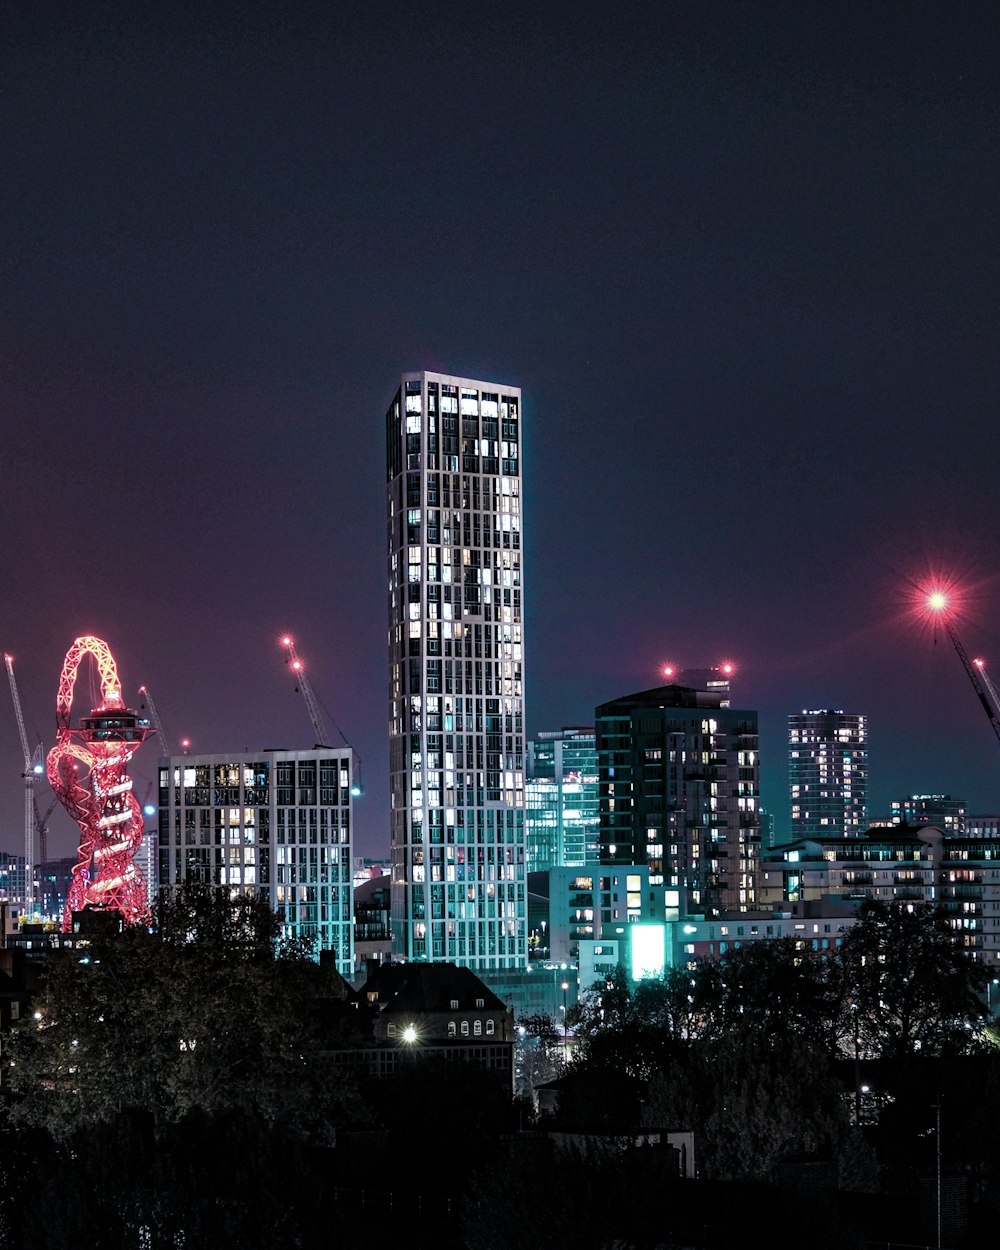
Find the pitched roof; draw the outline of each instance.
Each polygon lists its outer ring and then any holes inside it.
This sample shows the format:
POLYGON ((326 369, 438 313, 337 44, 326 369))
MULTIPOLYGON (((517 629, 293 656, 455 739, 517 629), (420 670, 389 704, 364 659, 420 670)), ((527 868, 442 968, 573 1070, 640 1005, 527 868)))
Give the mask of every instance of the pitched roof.
POLYGON ((450 963, 392 963, 379 966, 361 989, 361 997, 366 1000, 375 993, 379 1009, 398 1010, 410 1013, 450 1011, 452 1001, 458 1001, 460 1010, 475 1010, 477 1000, 483 1000, 483 1009, 506 1011, 506 1004, 469 969, 450 963))

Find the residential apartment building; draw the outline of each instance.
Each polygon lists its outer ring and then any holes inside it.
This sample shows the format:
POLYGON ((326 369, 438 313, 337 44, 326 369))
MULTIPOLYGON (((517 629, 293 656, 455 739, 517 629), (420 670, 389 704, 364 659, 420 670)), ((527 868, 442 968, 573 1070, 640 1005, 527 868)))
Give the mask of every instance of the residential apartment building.
POLYGON ((802 950, 811 950, 823 955, 830 955, 842 944, 843 938, 856 922, 859 901, 832 896, 807 905, 791 905, 784 901, 774 910, 718 916, 710 920, 698 917, 685 917, 669 921, 667 927, 668 962, 675 966, 717 959, 731 951, 756 942, 792 938, 802 950))
POLYGON ((964 800, 954 798, 950 795, 932 794, 915 794, 891 803, 892 825, 907 825, 913 827, 933 824, 949 835, 963 835, 966 830, 966 805, 964 800))
POLYGON ((392 913, 396 955, 411 960, 446 960, 478 970, 526 967, 525 771, 521 476, 521 394, 516 387, 424 371, 404 375, 386 413, 387 475, 392 913))
POLYGON ((651 885, 679 890, 682 910, 713 914, 721 910, 745 910, 756 905, 759 840, 759 775, 757 712, 723 707, 723 692, 670 685, 622 697, 596 709, 601 864, 648 865, 651 885))
POLYGON ((567 728, 560 731, 541 732, 527 744, 526 814, 527 836, 527 867, 529 872, 564 866, 573 867, 599 862, 599 827, 596 740, 593 728, 567 728))
POLYGON ((162 888, 195 881, 259 893, 281 917, 284 936, 312 941, 317 955, 328 951, 342 977, 353 976, 352 857, 352 804, 353 754, 349 748, 319 747, 301 751, 272 750, 216 755, 183 755, 159 762, 159 877, 162 888))
POLYGON ((789 768, 791 839, 855 835, 867 827, 867 795, 868 773, 867 723, 865 716, 829 709, 802 712, 789 717, 789 768))
POLYGON ((856 900, 871 898, 886 902, 924 902, 944 908, 962 945, 974 956, 1000 968, 1000 838, 993 836, 947 836, 937 827, 927 826, 914 829, 878 827, 850 838, 806 839, 784 845, 764 856, 761 869, 761 902, 776 909, 790 902, 809 904, 833 894, 856 900))
POLYGON ((26 896, 26 861, 24 855, 0 851, 0 900, 20 908, 24 907, 26 896))

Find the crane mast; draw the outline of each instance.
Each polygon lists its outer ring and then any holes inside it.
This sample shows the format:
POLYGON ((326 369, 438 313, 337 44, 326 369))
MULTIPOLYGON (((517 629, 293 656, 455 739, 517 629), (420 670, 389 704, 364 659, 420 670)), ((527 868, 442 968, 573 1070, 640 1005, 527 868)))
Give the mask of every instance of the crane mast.
POLYGON ((27 914, 32 914, 34 905, 34 848, 35 814, 34 786, 37 775, 43 771, 40 748, 36 748, 34 757, 29 747, 18 689, 15 677, 12 655, 5 652, 4 656, 22 748, 24 764, 22 775, 24 782, 24 831, 25 867, 24 909, 27 914))
POLYGON ((316 737, 315 746, 330 746, 329 734, 314 692, 310 683, 303 664, 296 651, 293 639, 288 635, 284 635, 280 640, 287 653, 287 663, 295 675, 299 689, 303 695, 316 737))

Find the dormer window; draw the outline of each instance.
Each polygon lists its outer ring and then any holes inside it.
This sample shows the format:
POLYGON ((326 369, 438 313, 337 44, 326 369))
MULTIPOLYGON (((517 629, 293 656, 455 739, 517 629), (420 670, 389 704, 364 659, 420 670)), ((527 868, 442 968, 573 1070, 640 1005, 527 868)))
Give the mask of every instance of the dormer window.
POLYGON ((396 1035, 396 1024, 391 1022, 387 1024, 387 1036, 392 1037, 396 1035))
POLYGON ((457 1011, 459 1008, 459 1000, 455 999, 450 999, 450 1009, 453 1011, 457 1011))
POLYGON ((477 998, 475 1002, 476 1008, 480 1009, 484 1008, 484 998, 477 998))

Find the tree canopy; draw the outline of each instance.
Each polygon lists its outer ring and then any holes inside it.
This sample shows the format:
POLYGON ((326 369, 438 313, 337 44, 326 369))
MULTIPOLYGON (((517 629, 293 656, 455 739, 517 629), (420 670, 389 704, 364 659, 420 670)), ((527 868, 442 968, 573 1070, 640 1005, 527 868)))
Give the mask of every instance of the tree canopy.
POLYGON ((9 1110, 13 1120, 42 1128, 59 1140, 82 1128, 105 1126, 123 1113, 143 1112, 158 1131, 194 1112, 208 1116, 239 1110, 265 1121, 293 1123, 301 1133, 323 1135, 330 1127, 360 1112, 352 1090, 323 1060, 332 1006, 343 1000, 345 987, 337 974, 295 952, 276 949, 277 921, 267 905, 250 896, 197 887, 164 895, 153 931, 138 926, 86 946, 55 951, 46 968, 44 990, 35 1000, 33 1015, 19 1022, 6 1046, 4 1081, 15 1096, 9 1110))
POLYGON ((839 1000, 841 1004, 840 1033, 843 1049, 851 1054, 856 1046, 861 1055, 895 1057, 917 1054, 941 1056, 966 1052, 978 1046, 986 1014, 983 999, 990 973, 960 945, 945 913, 927 904, 892 905, 870 900, 862 906, 856 925, 846 934, 833 968, 840 979, 839 1000))

